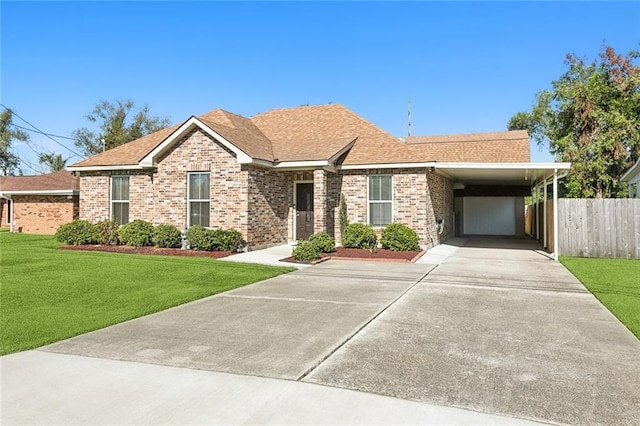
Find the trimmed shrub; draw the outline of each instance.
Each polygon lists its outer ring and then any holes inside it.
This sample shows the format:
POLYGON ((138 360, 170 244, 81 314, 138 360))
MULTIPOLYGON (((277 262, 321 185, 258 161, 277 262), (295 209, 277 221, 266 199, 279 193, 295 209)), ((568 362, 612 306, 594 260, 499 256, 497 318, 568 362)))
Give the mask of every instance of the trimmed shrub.
POLYGON ((214 250, 237 252, 238 251, 245 247, 246 243, 243 239, 242 235, 239 231, 232 229, 226 230, 218 229, 213 231, 212 232, 213 240, 215 244, 216 248, 214 250))
POLYGON ((325 232, 320 232, 310 236, 307 241, 311 242, 313 244, 318 248, 319 252, 328 253, 335 251, 335 240, 325 232))
POLYGON ((311 262, 319 259, 321 257, 319 255, 320 251, 318 247, 312 242, 308 240, 304 240, 299 242, 293 250, 292 254, 295 259, 299 261, 306 262, 311 262))
POLYGON ((155 246, 162 248, 180 248, 182 244, 182 235, 176 226, 172 225, 161 224, 155 227, 153 231, 152 241, 155 246))
POLYGON ((57 240, 63 244, 74 245, 95 244, 95 239, 96 229, 95 225, 85 220, 74 220, 74 221, 61 225, 56 231, 55 235, 57 240))
POLYGON ((347 211, 347 207, 345 198, 343 193, 341 193, 340 196, 338 208, 339 214, 338 212, 339 220, 340 234, 343 235, 345 228, 349 225, 347 211))
POLYGON ((201 251, 215 251, 216 244, 213 236, 213 232, 199 225, 193 225, 186 231, 186 237, 190 247, 190 249, 201 251))
POLYGON ((106 245, 115 245, 119 244, 119 240, 118 235, 119 224, 115 221, 111 220, 106 220, 95 223, 95 239, 96 243, 106 245))
POLYGON ((135 220, 124 225, 119 229, 118 234, 120 241, 124 244, 135 247, 150 246, 152 245, 152 237, 154 229, 153 225, 151 223, 138 219, 135 220))
POLYGON ((419 238, 416 232, 411 228, 405 225, 397 223, 388 224, 382 231, 380 241, 383 248, 392 250, 393 251, 414 251, 419 250, 419 238))
POLYGON ((377 236, 375 230, 370 225, 355 223, 347 226, 342 237, 342 243, 345 248, 354 248, 375 249, 377 242, 377 236))

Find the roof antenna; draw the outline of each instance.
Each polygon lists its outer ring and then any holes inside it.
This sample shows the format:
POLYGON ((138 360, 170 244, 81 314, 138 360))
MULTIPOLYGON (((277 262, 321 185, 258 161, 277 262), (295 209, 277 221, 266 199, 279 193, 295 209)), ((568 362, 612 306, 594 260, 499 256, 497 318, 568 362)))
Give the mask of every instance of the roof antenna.
POLYGON ((411 102, 409 98, 408 100, 408 137, 412 136, 411 135, 411 102))

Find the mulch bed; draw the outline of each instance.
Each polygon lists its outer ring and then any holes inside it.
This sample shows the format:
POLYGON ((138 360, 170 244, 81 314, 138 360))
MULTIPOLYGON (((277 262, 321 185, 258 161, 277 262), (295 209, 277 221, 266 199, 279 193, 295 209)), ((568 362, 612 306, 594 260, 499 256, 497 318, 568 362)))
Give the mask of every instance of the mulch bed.
MULTIPOLYGON (((413 263, 423 255, 426 251, 402 251, 398 252, 380 248, 373 252, 367 249, 358 249, 352 248, 336 247, 336 251, 331 253, 320 253, 321 260, 312 263, 317 263, 332 259, 337 260, 379 261, 384 262, 398 262, 413 263)), ((282 261, 296 263, 311 263, 298 261, 292 256, 280 260, 282 261)))
POLYGON ((224 258, 235 253, 226 251, 207 251, 185 250, 169 248, 145 247, 135 247, 119 245, 83 245, 77 246, 69 245, 60 246, 60 249, 67 250, 94 251, 150 255, 176 256, 199 257, 224 258))

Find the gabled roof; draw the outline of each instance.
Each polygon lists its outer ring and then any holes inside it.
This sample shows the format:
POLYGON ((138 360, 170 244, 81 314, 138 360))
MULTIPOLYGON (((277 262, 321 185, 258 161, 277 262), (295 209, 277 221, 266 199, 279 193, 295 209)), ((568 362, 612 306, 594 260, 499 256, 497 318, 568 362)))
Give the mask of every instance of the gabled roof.
POLYGON ((191 118, 180 124, 167 128, 74 164, 68 169, 75 170, 98 168, 139 168, 154 167, 166 151, 190 132, 197 128, 213 137, 235 153, 240 163, 257 163, 272 167, 291 167, 303 165, 336 165, 337 161, 349 168, 368 165, 403 164, 437 161, 456 162, 529 162, 529 141, 526 131, 522 131, 461 135, 410 137, 405 141, 393 136, 341 105, 330 104, 326 105, 276 109, 257 115, 250 119, 219 109, 191 118))
POLYGON ((489 163, 512 162, 530 162, 530 145, 527 130, 465 134, 407 137, 405 142, 414 149, 417 157, 429 157, 431 161, 446 162, 478 162, 489 163))
POLYGON ((75 176, 67 171, 63 170, 54 173, 31 176, 0 176, 0 194, 5 195, 27 193, 31 194, 76 193, 79 191, 79 176, 75 176))

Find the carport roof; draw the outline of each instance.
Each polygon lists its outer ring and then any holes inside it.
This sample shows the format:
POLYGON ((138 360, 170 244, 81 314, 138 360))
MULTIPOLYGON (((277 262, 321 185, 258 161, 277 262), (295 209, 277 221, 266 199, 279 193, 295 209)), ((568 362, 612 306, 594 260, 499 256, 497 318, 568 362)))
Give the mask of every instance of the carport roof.
POLYGON ((554 171, 562 172, 570 168, 571 163, 443 163, 435 162, 430 165, 435 172, 442 174, 455 182, 467 185, 497 185, 520 186, 535 186, 542 183, 550 178, 554 176, 554 171))

